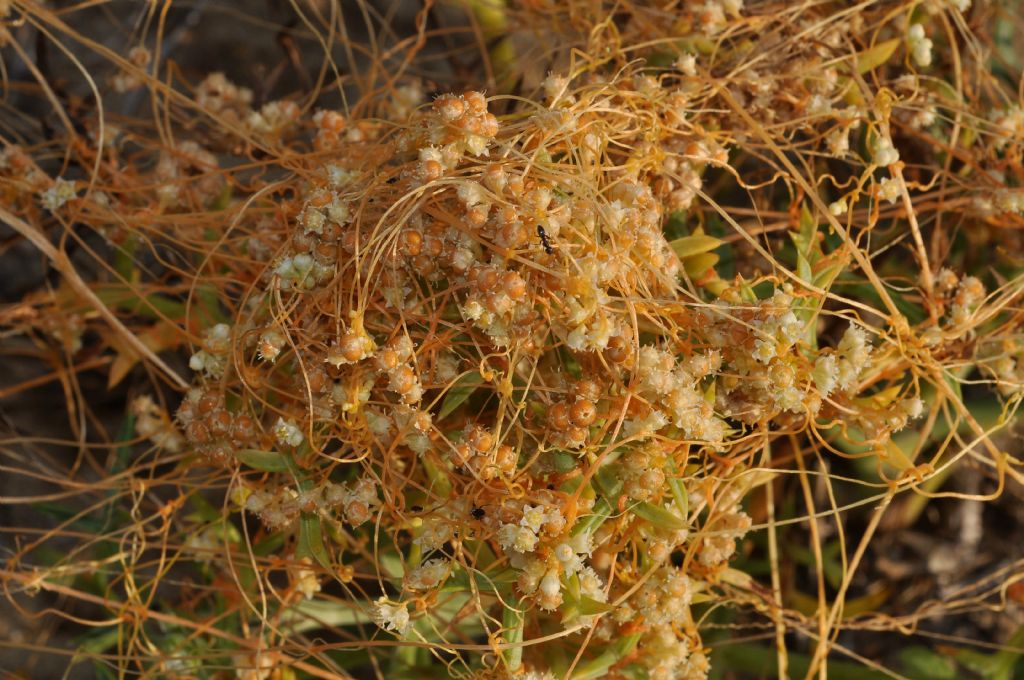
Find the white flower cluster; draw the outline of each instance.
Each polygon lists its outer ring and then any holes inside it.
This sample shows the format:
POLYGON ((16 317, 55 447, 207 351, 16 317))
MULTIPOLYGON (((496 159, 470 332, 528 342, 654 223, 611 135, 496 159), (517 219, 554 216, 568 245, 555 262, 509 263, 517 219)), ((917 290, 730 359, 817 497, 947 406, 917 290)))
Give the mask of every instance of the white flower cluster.
POLYGON ((294 588, 303 594, 306 599, 312 599, 316 592, 320 592, 321 588, 317 572, 312 567, 312 560, 308 557, 304 557, 295 564, 290 565, 289 572, 294 588))
POLYGON ((1024 214, 1024 189, 1019 188, 998 189, 995 193, 992 202, 995 208, 1003 212, 1009 213, 1024 214))
POLYGON ((174 426, 165 410, 154 402, 149 395, 142 395, 131 401, 131 410, 135 418, 135 430, 139 435, 148 439, 161 448, 172 453, 180 451, 184 441, 183 437, 174 426))
MULTIPOLYGON (((564 600, 563 591, 564 583, 573 578, 578 584, 580 594, 598 602, 606 602, 605 584, 594 569, 584 564, 584 558, 590 555, 592 548, 588 534, 577 534, 557 542, 546 558, 530 557, 520 563, 520 572, 517 582, 518 589, 525 595, 532 595, 536 597, 538 606, 543 610, 552 611, 561 605, 564 600)), ((594 618, 581 618, 580 622, 586 624, 592 623, 594 618)))
POLYGON ((539 539, 538 535, 546 525, 564 526, 565 520, 558 508, 551 508, 541 505, 532 506, 528 504, 523 507, 522 516, 518 524, 508 523, 502 525, 499 530, 497 536, 499 543, 507 550, 513 550, 519 553, 528 553, 533 552, 537 545, 539 539))
POLYGON ((335 275, 335 267, 326 265, 307 253, 298 253, 294 255, 283 257, 274 268, 273 272, 278 278, 277 283, 280 290, 310 290, 330 280, 335 275))
POLYGON ((867 335, 862 329, 851 324, 840 341, 835 354, 821 354, 815 361, 812 377, 821 396, 825 397, 837 390, 848 392, 856 387, 859 376, 868 365, 870 360, 871 347, 867 340, 867 335))
POLYGON ((249 88, 241 87, 233 83, 221 72, 214 72, 207 76, 197 87, 196 96, 197 104, 211 114, 222 116, 231 122, 238 123, 244 115, 250 111, 253 94, 249 88))
POLYGON ((298 219, 299 223, 305 234, 315 234, 319 236, 326 236, 328 230, 342 227, 350 221, 351 213, 349 204, 340 198, 336 191, 317 191, 307 201, 298 219))
POLYGON ((1006 397, 1012 397, 1024 390, 1024 353, 1017 347, 1017 343, 1013 340, 1005 340, 997 350, 997 354, 981 365, 992 375, 997 382, 999 392, 1006 397))
POLYGON ((926 37, 923 25, 919 23, 915 23, 910 26, 907 35, 907 43, 913 59, 918 66, 925 67, 929 66, 932 61, 932 50, 933 44, 931 40, 926 37))
POLYGON ((700 381, 718 370, 721 364, 721 356, 716 352, 692 355, 689 359, 679 361, 671 354, 665 350, 650 346, 645 346, 640 349, 637 371, 639 394, 654 407, 651 412, 643 415, 641 421, 627 421, 626 428, 628 433, 641 432, 646 428, 670 422, 681 429, 687 439, 713 443, 722 442, 728 428, 723 420, 714 414, 713 406, 705 399, 699 385, 700 381))
POLYGON ((751 518, 745 513, 741 511, 722 513, 711 525, 705 528, 713 532, 703 538, 699 559, 702 564, 709 566, 721 564, 729 560, 736 551, 736 540, 745 535, 752 523, 751 518))
POLYGON ((61 178, 57 178, 53 185, 42 192, 40 198, 42 207, 52 213, 56 212, 65 204, 76 196, 75 183, 61 178))
POLYGON ((1019 142, 1024 136, 1024 110, 1018 105, 1013 105, 1006 109, 994 111, 991 115, 992 122, 997 129, 996 133, 999 138, 996 142, 997 148, 1001 148, 1010 142, 1019 142))
POLYGON ((693 594, 689 577, 682 569, 668 565, 660 567, 626 603, 610 615, 616 620, 623 622, 629 621, 639 615, 652 626, 670 625, 684 625, 690 615, 690 606, 693 594))
POLYGON ((420 547, 424 554, 440 549, 443 545, 453 537, 452 523, 446 518, 434 515, 424 519, 413 540, 414 544, 420 547))
POLYGON ((468 92, 463 95, 448 94, 440 96, 433 102, 431 115, 424 117, 422 126, 410 131, 400 144, 408 148, 433 148, 436 152, 424 156, 421 151, 421 162, 416 174, 418 178, 425 183, 438 179, 446 169, 452 169, 464 155, 482 156, 488 154, 488 149, 498 132, 498 122, 495 116, 487 111, 487 100, 481 92, 468 92))
POLYGON ((640 662, 648 668, 648 677, 652 680, 703 680, 706 676, 710 664, 702 652, 691 652, 691 642, 685 637, 680 637, 670 625, 654 626, 642 641, 644 653, 640 662))
POLYGON ((612 334, 619 334, 614 322, 602 307, 611 300, 605 289, 610 284, 615 271, 614 267, 601 266, 594 257, 590 256, 577 261, 579 273, 573 277, 570 284, 561 294, 564 312, 563 322, 570 330, 566 338, 566 344, 575 351, 602 350, 606 348, 612 334))
POLYGON ((260 334, 257 344, 257 355, 261 360, 268 361, 272 363, 276 360, 285 345, 287 340, 282 332, 275 328, 269 328, 260 334))
POLYGON ((420 591, 429 590, 437 586, 449 577, 452 568, 450 560, 434 558, 426 561, 418 567, 407 573, 404 578, 404 584, 407 589, 420 591))
POLYGON ((274 137, 278 136, 293 126, 298 121, 300 114, 300 108, 293 102, 280 100, 269 102, 263 105, 260 111, 251 111, 244 121, 249 131, 259 135, 274 137))
POLYGON ((952 303, 950 311, 950 318, 953 324, 962 324, 968 322, 973 312, 983 300, 986 293, 984 285, 977 277, 967 276, 960 280, 952 299, 952 303))
POLYGON ((377 482, 371 477, 365 476, 345 484, 338 484, 328 483, 323 492, 323 496, 326 502, 332 506, 341 506, 346 521, 352 526, 357 526, 369 520, 380 505, 377 482))
POLYGON ((882 167, 887 167, 897 162, 900 158, 899 153, 894 146, 890 136, 879 134, 875 136, 872 145, 872 163, 882 167))
POLYGON ((203 371, 208 377, 217 378, 222 376, 226 367, 231 338, 231 327, 223 322, 211 327, 204 332, 204 348, 196 352, 190 357, 189 366, 193 371, 203 371))
POLYGON ((883 199, 890 203, 895 203, 901 195, 901 186, 899 181, 891 177, 884 177, 878 185, 879 198, 883 199))
POLYGON ((375 623, 386 631, 392 631, 402 635, 407 631, 410 624, 410 616, 406 604, 400 602, 392 604, 385 596, 381 596, 373 605, 372 616, 375 623))
POLYGON ((744 0, 707 0, 701 4, 694 7, 696 14, 705 33, 710 36, 716 35, 728 25, 728 17, 739 17, 744 4, 744 0))
POLYGON ((335 382, 331 388, 331 403, 345 413, 358 412, 370 399, 375 376, 369 375, 361 379, 355 378, 347 382, 335 382))

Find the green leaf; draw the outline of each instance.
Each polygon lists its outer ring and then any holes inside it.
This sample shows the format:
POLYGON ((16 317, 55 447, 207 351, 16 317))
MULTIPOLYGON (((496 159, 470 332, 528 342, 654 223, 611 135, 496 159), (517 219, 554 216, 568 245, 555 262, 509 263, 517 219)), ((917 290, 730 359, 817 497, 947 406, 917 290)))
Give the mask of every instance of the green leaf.
POLYGON ((823 256, 817 237, 818 223, 806 205, 802 205, 799 222, 799 230, 795 232, 789 232, 797 253, 797 274, 801 280, 809 283, 813 282, 813 267, 823 256))
POLYGON ((960 379, 949 370, 943 370, 943 378, 950 389, 960 402, 963 403, 963 398, 962 385, 960 379))
POLYGON ((634 634, 622 637, 609 649, 594 659, 577 667, 572 676, 572 680, 590 680, 605 677, 612 666, 634 650, 642 634, 634 634))
POLYGON ((229 323, 230 319, 221 311, 220 298, 220 292, 214 285, 201 285, 196 288, 195 297, 197 303, 195 307, 198 311, 200 322, 203 328, 211 327, 218 323, 229 323))
POLYGON ((814 276, 812 281, 813 285, 820 288, 827 289, 837 277, 845 269, 845 263, 841 261, 837 261, 830 264, 824 265, 814 276))
POLYGON ((582 367, 579 361, 574 354, 563 346, 558 348, 558 354, 562 369, 570 374, 574 379, 582 379, 582 367))
MULTIPOLYGON (((688 515, 688 494, 684 484, 680 478, 672 477, 668 479, 669 488, 678 508, 681 517, 685 519, 688 515)), ((671 472, 675 472, 675 466, 673 463, 671 472)))
POLYGON ((940 655, 925 647, 915 646, 904 649, 900 653, 900 657, 903 667, 904 674, 913 680, 955 680, 957 676, 957 667, 953 659, 940 655))
POLYGON ((114 261, 113 263, 114 269, 121 278, 126 281, 132 281, 136 279, 133 275, 136 270, 135 258, 139 243, 138 235, 130 234, 120 246, 115 246, 114 261))
POLYGON ((855 63, 857 73, 863 75, 886 63, 892 56, 901 41, 899 38, 894 38, 878 43, 857 54, 855 63))
POLYGON ((440 592, 467 592, 473 590, 472 580, 479 592, 488 592, 503 593, 510 590, 510 586, 517 582, 519 572, 511 568, 506 568, 499 571, 472 575, 464 569, 455 570, 440 589, 440 592))
POLYGON ((596 501, 591 514, 583 517, 576 523, 571 532, 571 536, 577 536, 594 531, 604 523, 612 514, 612 506, 606 498, 600 497, 596 501))
POLYGON ((171 320, 183 319, 185 315, 185 306, 180 302, 157 294, 141 295, 126 285, 117 283, 98 286, 94 291, 97 296, 107 307, 147 318, 155 319, 165 317, 171 320))
POLYGON ((629 508, 631 512, 640 518, 646 520, 655 527, 672 531, 684 530, 689 528, 688 523, 683 519, 663 507, 646 502, 641 502, 629 508))
POLYGON ((445 470, 437 465, 430 458, 424 457, 423 462, 424 468, 427 473, 430 484, 429 491, 440 499, 447 500, 451 492, 451 482, 448 477, 445 470))
POLYGON ((452 413, 468 399, 477 388, 484 384, 481 374, 477 371, 472 371, 461 376, 456 380, 448 390, 440 408, 437 419, 438 421, 442 420, 452 413))
POLYGON ((258 557, 266 557, 279 551, 284 544, 286 537, 285 532, 276 532, 265 537, 253 546, 253 554, 258 557))
POLYGON ((296 554, 299 558, 310 556, 317 561, 320 565, 329 570, 333 568, 323 540, 321 522, 320 518, 317 514, 303 512, 300 519, 299 530, 299 539, 296 554))
POLYGON ((523 641, 525 620, 522 612, 509 606, 504 612, 503 619, 504 638, 506 642, 515 646, 503 651, 510 674, 515 675, 521 669, 523 647, 518 645, 523 641))
POLYGON ((281 625, 298 633, 319 629, 373 623, 372 613, 372 602, 358 600, 349 602, 333 599, 329 600, 303 600, 282 610, 281 615, 281 625))
POLYGON ((606 613, 616 609, 611 604, 598 601, 586 595, 581 595, 577 604, 577 608, 580 615, 588 616, 606 613))
POLYGON ((557 472, 563 474, 570 472, 576 469, 578 465, 577 457, 565 451, 556 451, 552 453, 552 465, 557 472))
POLYGON ((117 441, 122 443, 115 450, 115 457, 111 469, 111 474, 116 474, 126 469, 132 457, 133 451, 133 447, 129 442, 135 438, 135 417, 133 413, 129 412, 125 417, 118 432, 117 441))
MULTIPOLYGON (((854 283, 846 281, 836 281, 834 287, 840 289, 844 295, 861 298, 864 302, 873 303, 879 310, 884 307, 879 294, 871 284, 858 282, 854 283)), ((896 291, 890 289, 888 292, 898 311, 905 316, 911 325, 916 325, 920 323, 928 316, 920 305, 916 305, 910 302, 896 291)))
MULTIPOLYGON (((795 240, 798 250, 802 252, 810 258, 816 244, 816 237, 818 226, 818 222, 804 203, 801 207, 798 236, 795 240)), ((814 264, 813 260, 810 264, 814 264)))
POLYGON ((597 491, 603 496, 610 500, 619 496, 623 487, 623 483, 616 466, 606 464, 599 468, 593 477, 593 483, 597 491))
POLYGON ((290 469, 287 458, 283 454, 273 451, 267 451, 252 449, 243 449, 234 454, 244 464, 255 469, 267 472, 284 472, 290 469))
POLYGON ((725 243, 722 240, 706 234, 692 234, 692 235, 671 241, 670 245, 681 260, 685 260, 714 250, 725 243))
POLYGON ((698 278, 717 264, 720 259, 718 253, 704 253, 690 257, 683 261, 684 268, 688 276, 694 279, 698 278))

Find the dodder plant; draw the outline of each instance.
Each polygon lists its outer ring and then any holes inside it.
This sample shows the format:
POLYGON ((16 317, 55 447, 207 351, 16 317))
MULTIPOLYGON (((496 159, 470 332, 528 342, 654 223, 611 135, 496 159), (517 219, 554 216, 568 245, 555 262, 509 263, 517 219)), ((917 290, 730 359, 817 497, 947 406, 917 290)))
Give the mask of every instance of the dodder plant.
MULTIPOLYGON (((154 77, 143 47, 124 60, 72 30, 71 20, 29 3, 3 7, 7 20, 79 42, 118 62, 117 89, 143 88, 164 112, 151 124, 86 117, 87 135, 69 127, 67 154, 84 172, 79 180, 54 175, 53 146, 8 143, 2 155, 3 220, 48 257, 68 283, 28 298, 11 327, 62 349, 68 362, 108 353, 110 384, 122 381, 140 360, 185 395, 169 408, 150 390, 132 401, 129 425, 155 446, 140 458, 124 442, 86 460, 99 477, 84 487, 77 469, 46 462, 46 481, 82 504, 61 523, 14 548, 3 581, 15 601, 43 589, 117 613, 87 620, 97 630, 78 654, 150 677, 412 676, 704 678, 710 666, 702 631, 723 606, 761 611, 775 633, 778 673, 786 674, 792 632, 809 651, 802 672, 823 672, 830 651, 855 654, 837 641, 848 593, 885 511, 906 491, 934 496, 953 468, 969 461, 999 482, 1020 481, 1019 463, 992 435, 1013 421, 1021 392, 1018 335, 1021 113, 986 66, 962 5, 759 8, 710 1, 693 8, 567 5, 565 20, 551 22, 542 7, 473 4, 470 25, 490 42, 490 81, 528 96, 472 88, 427 98, 420 79, 398 75, 379 88, 370 80, 398 51, 381 54, 349 107, 318 108, 297 96, 254 106, 252 91, 215 72, 188 91, 154 77), (805 611, 784 599, 778 528, 794 521, 806 526, 817 588, 817 610, 805 611), (823 534, 843 530, 841 515, 867 503, 873 506, 862 537, 845 537, 839 578, 827 585, 823 534), (767 533, 765 583, 729 563, 755 521, 767 533), (987 382, 1001 398, 999 419, 970 412, 961 384, 987 382), (70 247, 102 260, 82 228, 100 235, 115 261, 89 276, 67 256, 70 247), (831 472, 845 458, 874 461, 860 481, 831 472), (189 344, 187 385, 165 352, 189 344), (560 46, 540 57, 522 46, 539 33, 560 46), (874 491, 846 507, 837 499, 852 482, 874 491), (994 248, 995 261, 974 257, 962 240, 994 248), (49 544, 76 546, 57 557, 42 551, 49 544)), ((402 42, 402 72, 428 41, 428 6, 417 17, 417 40, 402 42)), ((314 36, 344 23, 315 5, 314 36)), ((16 475, 36 476, 33 465, 14 455, 16 475)))

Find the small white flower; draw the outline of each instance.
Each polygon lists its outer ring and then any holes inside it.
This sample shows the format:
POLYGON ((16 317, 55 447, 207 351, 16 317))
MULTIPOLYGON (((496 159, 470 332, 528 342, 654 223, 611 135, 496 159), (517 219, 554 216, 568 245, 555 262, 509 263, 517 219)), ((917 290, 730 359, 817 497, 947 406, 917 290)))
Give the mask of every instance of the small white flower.
POLYGON ((520 553, 529 553, 533 551, 536 546, 538 539, 535 533, 527 527, 505 524, 498 530, 498 539, 503 548, 507 550, 514 550, 520 553))
POLYGON ((274 362, 279 355, 286 342, 286 338, 280 332, 275 329, 270 329, 262 333, 257 344, 257 355, 260 359, 265 361, 274 362))
POLYGON ((683 74, 690 77, 696 76, 696 56, 690 53, 686 53, 678 58, 675 63, 675 67, 683 74))
POLYGON ((814 365, 812 375, 815 385, 823 396, 828 396, 835 389, 838 379, 838 369, 836 357, 831 354, 819 356, 814 365))
POLYGON ((776 354, 776 343, 774 338, 766 339, 761 338, 755 341, 755 348, 753 355, 755 359, 762 363, 768 363, 776 354))
POLYGON ((315 593, 319 592, 321 588, 316 571, 310 568, 313 563, 309 557, 303 557, 299 566, 295 568, 293 574, 295 587, 297 591, 302 592, 306 599, 312 599, 315 593))
POLYGON ((909 27, 907 38, 908 45, 911 50, 912 57, 917 65, 923 67, 930 65, 932 58, 932 50, 933 44, 931 40, 925 36, 924 27, 919 23, 915 23, 909 27))
POLYGON ((887 177, 882 180, 879 186, 879 197, 890 203, 895 203, 901 195, 900 184, 897 180, 887 177))
POLYGON ((564 563, 569 562, 575 557, 575 552, 571 546, 567 543, 560 543, 554 550, 554 555, 559 561, 564 563))
POLYGON ((545 575, 541 581, 538 589, 545 595, 552 597, 558 594, 561 590, 561 584, 557 569, 550 569, 545 575))
POLYGON ((872 146, 872 162, 879 166, 886 167, 898 161, 900 157, 898 152, 895 148, 891 139, 887 136, 880 135, 876 137, 872 146))
POLYGON ((351 183, 359 177, 359 172, 348 170, 334 164, 330 164, 326 168, 328 180, 334 188, 338 188, 351 183))
POLYGON ((921 416, 924 410, 924 402, 918 397, 909 397, 900 401, 898 407, 911 419, 915 419, 921 416))
POLYGON ((410 617, 406 605, 402 603, 392 604, 388 603, 387 598, 383 596, 378 599, 374 605, 373 617, 376 623, 385 630, 404 634, 408 628, 410 623, 410 617))
POLYGON ((425 562, 420 566, 408 573, 405 578, 405 585, 409 588, 415 590, 427 590, 435 587, 447 577, 450 571, 450 564, 448 560, 444 559, 432 559, 425 562))
POLYGON ((290 446, 299 446, 303 441, 304 437, 301 431, 293 421, 285 421, 283 418, 279 417, 274 430, 275 436, 279 444, 290 446))
POLYGON ((52 186, 41 193, 41 202, 43 207, 50 212, 54 213, 70 200, 76 196, 75 183, 59 177, 52 186))
POLYGON ((530 529, 534 532, 539 531, 545 522, 545 508, 542 506, 535 506, 525 505, 521 525, 530 529))

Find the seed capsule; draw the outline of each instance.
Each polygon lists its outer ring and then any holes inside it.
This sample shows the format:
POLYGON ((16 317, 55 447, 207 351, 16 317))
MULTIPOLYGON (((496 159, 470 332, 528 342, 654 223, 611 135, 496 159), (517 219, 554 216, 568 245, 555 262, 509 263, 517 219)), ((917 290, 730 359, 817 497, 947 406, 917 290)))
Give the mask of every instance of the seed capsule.
POLYGON ((505 293, 510 298, 514 300, 520 300, 525 297, 527 290, 526 283, 519 274, 512 272, 507 272, 502 278, 502 286, 505 293))
POLYGON ((548 422, 551 427, 560 431, 564 431, 570 427, 568 410, 565 404, 559 403, 552 406, 548 412, 548 422))
POLYGON ((423 237, 418 231, 408 230, 402 233, 401 244, 402 252, 409 257, 413 257, 420 254, 423 244, 423 237))
POLYGON ((494 442, 494 437, 490 432, 484 429, 477 429, 472 436, 472 442, 475 449, 481 453, 489 451, 492 447, 494 442))
POLYGON ((223 437, 227 435, 230 430, 232 423, 232 418, 230 414, 222 410, 214 413, 206 420, 211 433, 215 437, 223 437))
POLYGON ((408 366, 400 366, 389 373, 391 388, 396 392, 403 395, 409 393, 414 389, 416 380, 413 370, 408 366))
POLYGON ((198 421, 192 421, 186 428, 186 435, 189 441, 195 444, 200 445, 208 443, 210 440, 210 436, 208 428, 205 425, 198 421))
POLYGON ((588 399, 580 399, 570 408, 570 418, 575 426, 582 427, 586 427, 593 423, 596 418, 596 408, 593 402, 588 399))

